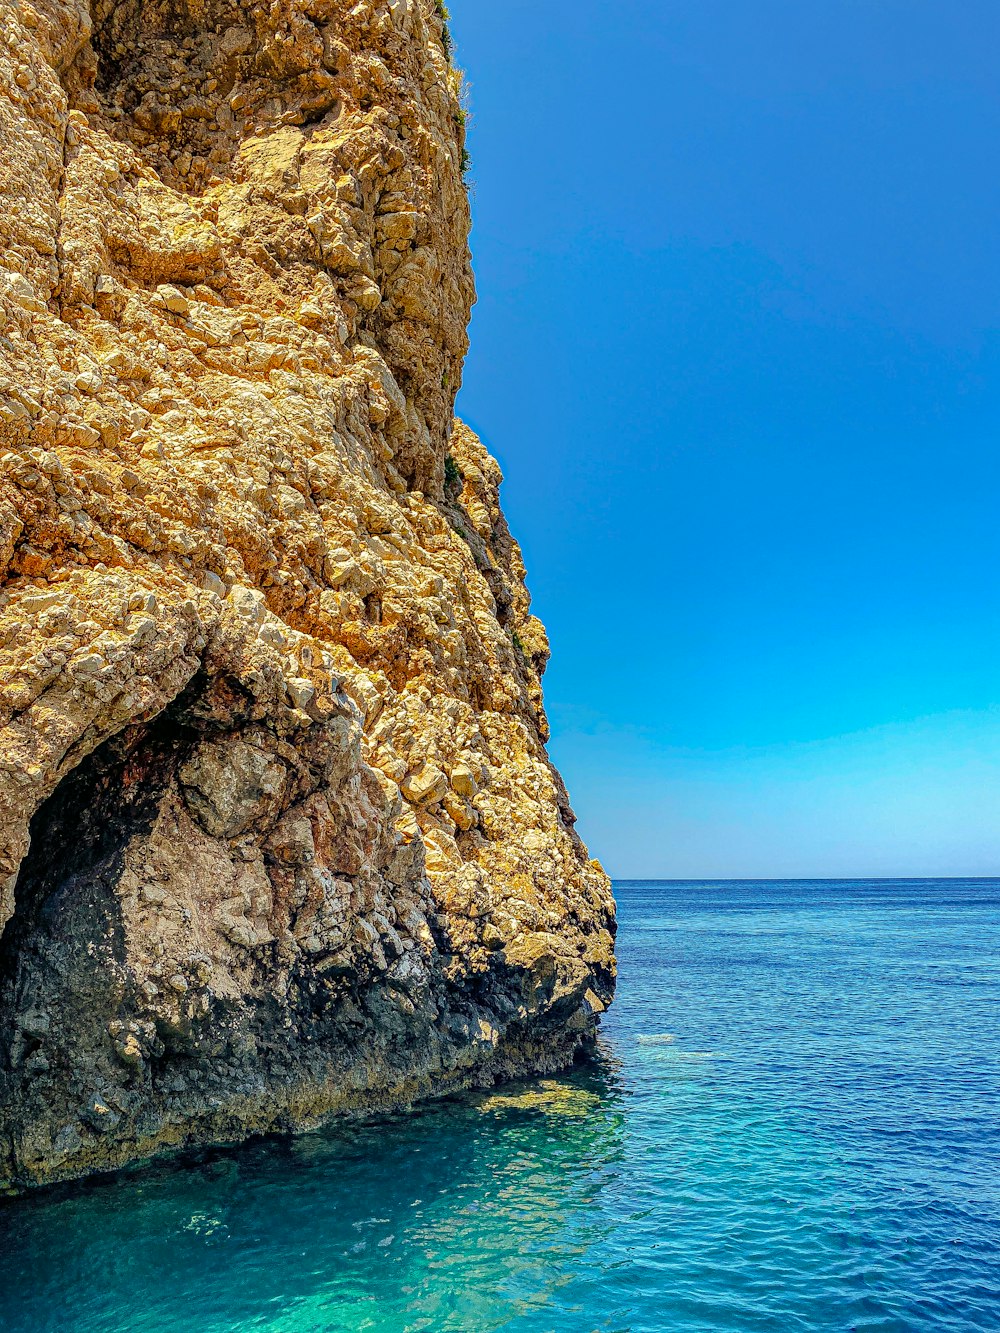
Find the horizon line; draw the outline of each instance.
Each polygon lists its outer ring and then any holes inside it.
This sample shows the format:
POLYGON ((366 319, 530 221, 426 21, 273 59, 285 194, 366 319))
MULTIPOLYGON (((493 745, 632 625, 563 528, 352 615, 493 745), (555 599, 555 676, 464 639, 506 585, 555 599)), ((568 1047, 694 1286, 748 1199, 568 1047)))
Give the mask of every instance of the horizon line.
POLYGON ((915 881, 948 883, 953 882, 1000 882, 1000 875, 902 875, 892 876, 862 875, 840 876, 754 876, 732 877, 641 877, 617 876, 609 873, 609 878, 613 884, 642 884, 693 883, 697 884, 782 883, 902 883, 915 881))

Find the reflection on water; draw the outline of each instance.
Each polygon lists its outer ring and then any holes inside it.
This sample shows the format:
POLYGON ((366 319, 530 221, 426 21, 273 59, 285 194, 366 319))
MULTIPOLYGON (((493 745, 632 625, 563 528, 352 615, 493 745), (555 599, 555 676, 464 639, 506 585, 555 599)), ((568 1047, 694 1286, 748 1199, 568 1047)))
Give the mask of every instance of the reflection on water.
POLYGON ((1000 884, 956 881, 879 884, 620 885, 622 984, 596 1060, 566 1078, 543 1080, 430 1106, 414 1114, 157 1166, 0 1205, 0 1329, 5 1333, 450 1333, 910 1333, 925 1329, 980 1333, 1000 1329, 996 1260, 1000 1239, 1000 884))
POLYGON ((565 1079, 543 1081, 429 1107, 418 1114, 294 1139, 262 1142, 234 1152, 212 1153, 19 1202, 0 1213, 6 1274, 31 1274, 31 1280, 4 1284, 0 1328, 41 1333, 263 1329, 286 1330, 497 1330, 509 1327, 512 1316, 555 1309, 586 1319, 577 1301, 566 1311, 560 1293, 609 1225, 599 1206, 600 1193, 622 1168, 623 1120, 620 1077, 610 1056, 565 1079))

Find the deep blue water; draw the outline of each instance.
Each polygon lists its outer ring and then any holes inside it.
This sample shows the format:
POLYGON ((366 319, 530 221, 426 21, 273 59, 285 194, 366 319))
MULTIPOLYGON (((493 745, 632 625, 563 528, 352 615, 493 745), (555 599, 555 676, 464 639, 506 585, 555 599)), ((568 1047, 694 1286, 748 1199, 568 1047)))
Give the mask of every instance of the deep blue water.
POLYGON ((0 1206, 0 1328, 16 1333, 327 1333, 338 1331, 495 1333, 657 1333, 678 1331, 1000 1330, 1000 881, 619 884, 621 985, 596 1064, 571 1076, 430 1107, 408 1116, 161 1166, 0 1206))

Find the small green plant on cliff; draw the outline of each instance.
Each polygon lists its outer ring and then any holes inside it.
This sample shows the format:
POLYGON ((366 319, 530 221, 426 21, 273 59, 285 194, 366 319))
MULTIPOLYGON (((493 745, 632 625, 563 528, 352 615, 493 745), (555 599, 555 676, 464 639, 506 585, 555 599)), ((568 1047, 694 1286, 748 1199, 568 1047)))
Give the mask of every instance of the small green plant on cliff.
POLYGON ((454 114, 456 124, 463 128, 467 123, 470 115, 471 85, 464 70, 453 64, 448 77, 449 90, 457 105, 454 114))
POLYGON ((442 43, 446 55, 450 58, 453 47, 453 43, 449 27, 450 14, 443 0, 436 0, 436 10, 442 22, 442 43))
POLYGON ((456 494, 460 492, 464 483, 464 478, 460 468, 453 456, 448 454, 445 460, 445 492, 456 494))
POLYGON ((466 147, 465 136, 470 116, 470 86, 462 70, 453 66, 450 79, 450 89, 455 102, 454 119, 461 149, 461 172, 464 183, 468 185, 468 174, 471 167, 471 158, 466 147))

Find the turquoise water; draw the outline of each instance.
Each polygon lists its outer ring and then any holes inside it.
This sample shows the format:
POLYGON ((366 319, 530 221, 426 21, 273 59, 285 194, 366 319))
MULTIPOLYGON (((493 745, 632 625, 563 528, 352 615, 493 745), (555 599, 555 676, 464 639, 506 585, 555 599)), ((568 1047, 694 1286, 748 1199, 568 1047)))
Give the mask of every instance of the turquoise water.
POLYGON ((620 884, 622 985, 595 1064, 570 1076, 433 1107, 388 1122, 209 1155, 0 1207, 0 1328, 16 1333, 331 1333, 336 1330, 546 1333, 843 1330, 1000 1330, 1000 882, 620 884))

